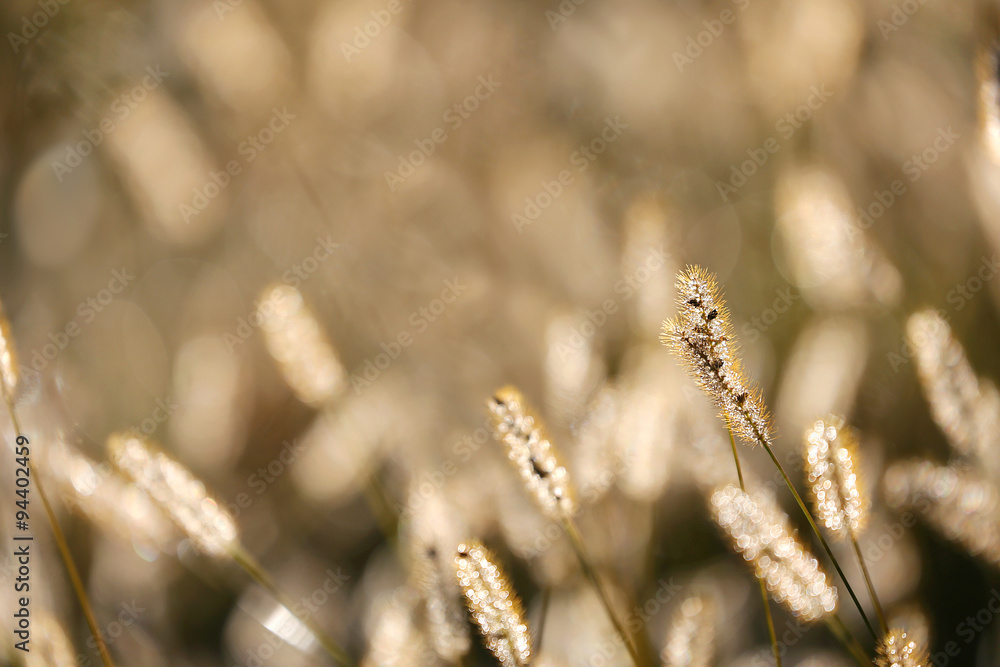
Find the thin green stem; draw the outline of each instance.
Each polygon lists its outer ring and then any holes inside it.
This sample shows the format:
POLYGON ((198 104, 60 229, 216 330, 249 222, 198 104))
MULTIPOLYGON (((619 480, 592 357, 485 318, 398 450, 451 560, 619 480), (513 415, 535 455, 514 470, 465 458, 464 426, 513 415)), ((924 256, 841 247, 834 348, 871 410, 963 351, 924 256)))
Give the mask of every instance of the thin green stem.
POLYGON ((781 475, 811 527, 834 566, 860 613, 873 638, 877 641, 878 637, 874 628, 864 611, 862 606, 845 575, 839 563, 815 522, 810 512, 768 443, 762 438, 758 436, 758 441, 762 444, 781 475))
POLYGON ((847 648, 858 663, 860 667, 871 667, 871 662, 861 646, 848 630, 837 614, 826 616, 824 620, 831 631, 847 648))
MULTIPOLYGON (((295 604, 277 585, 273 578, 255 558, 239 544, 231 550, 230 554, 236 563, 246 571, 248 575, 277 600, 282 605, 291 612, 295 604)), ((353 662, 346 652, 314 622, 310 615, 304 618, 298 617, 309 629, 329 655, 345 667, 353 667, 353 662)))
POLYGON ((542 592, 542 598, 540 607, 539 621, 535 624, 536 634, 534 641, 534 652, 536 655, 541 653, 542 649, 542 645, 546 624, 551 594, 550 588, 545 587, 542 592))
POLYGON ((884 635, 888 635, 889 631, 881 605, 875 590, 866 564, 856 537, 851 533, 851 541, 866 583, 870 597, 873 603, 880 626, 884 635))
POLYGON ((571 516, 566 518, 562 521, 585 574, 591 581, 617 633, 620 637, 636 667, 646 667, 644 663, 640 658, 638 652, 613 609, 608 595, 601 580, 592 564, 580 534, 571 516))
MULTIPOLYGON (((776 667, 781 667, 782 663, 772 616, 770 607, 770 603, 765 583, 760 577, 757 577, 760 589, 763 604, 776 667)), ((746 489, 734 436, 730 425, 727 418, 726 422, 739 481, 740 487, 745 493, 746 489)))
MULTIPOLYGON (((56 516, 47 498, 37 469, 28 456, 28 464, 29 474, 34 477, 35 487, 47 516, 55 542, 90 631, 105 667, 113 667, 113 663, 106 644, 98 627, 94 613, 78 570, 56 516)), ((15 431, 16 437, 22 434, 12 398, 5 388, 3 392, 6 405, 15 431)))

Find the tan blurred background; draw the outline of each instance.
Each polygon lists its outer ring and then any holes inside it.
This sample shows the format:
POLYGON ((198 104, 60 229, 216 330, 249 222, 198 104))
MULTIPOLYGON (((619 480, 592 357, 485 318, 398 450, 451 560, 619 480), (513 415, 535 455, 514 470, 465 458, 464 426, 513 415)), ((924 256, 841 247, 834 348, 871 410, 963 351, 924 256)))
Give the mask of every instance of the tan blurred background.
MULTIPOLYGON (((903 341, 906 317, 919 306, 941 309, 982 375, 996 378, 1000 177, 973 67, 980 21, 972 3, 827 0, 458 2, 94 2, 6 2, 2 8, 0 290, 26 372, 20 403, 37 437, 63 437, 99 461, 109 432, 134 428, 151 435, 236 509, 246 542, 291 590, 306 596, 340 567, 349 578, 315 613, 355 654, 386 665, 383 615, 407 576, 363 501, 364 480, 374 475, 407 519, 446 497, 453 525, 492 544, 508 563, 531 614, 540 614, 540 588, 555 585, 545 635, 548 660, 584 665, 608 630, 562 539, 551 540, 485 430, 484 400, 500 385, 514 382, 542 409, 574 475, 593 497, 580 521, 597 557, 621 581, 621 600, 649 598, 663 582, 711 581, 728 599, 718 663, 755 665, 767 640, 752 580, 711 524, 695 481, 703 456, 691 442, 722 429, 656 340, 660 321, 673 313, 673 274, 686 263, 699 263, 720 276, 749 369, 760 380, 778 427, 780 452, 796 452, 800 431, 825 411, 840 412, 861 429, 877 527, 892 520, 876 488, 884 462, 915 454, 944 457, 944 439, 931 421, 903 341), (300 289, 350 375, 336 404, 316 411, 294 397, 268 353, 255 319, 260 291, 276 281, 300 289)), ((100 618, 113 619, 133 597, 145 609, 113 645, 125 665, 252 665, 277 608, 237 575, 178 546, 160 554, 136 548, 66 515, 100 618)), ((917 526, 872 567, 889 607, 912 605, 928 615, 934 644, 956 639, 956 624, 983 606, 998 577, 959 549, 917 526)), ((47 600, 85 653, 85 631, 53 560, 47 600)), ((998 664, 1000 633, 994 624, 947 664, 998 664)), ((788 650, 791 665, 815 656, 841 665, 829 635, 817 628, 788 650)), ((323 664, 287 640, 270 664, 323 664)), ((655 644, 661 641, 670 606, 647 622, 655 644)), ((748 466, 769 478, 765 459, 748 453, 748 466)), ((466 662, 492 663, 479 651, 466 662)))

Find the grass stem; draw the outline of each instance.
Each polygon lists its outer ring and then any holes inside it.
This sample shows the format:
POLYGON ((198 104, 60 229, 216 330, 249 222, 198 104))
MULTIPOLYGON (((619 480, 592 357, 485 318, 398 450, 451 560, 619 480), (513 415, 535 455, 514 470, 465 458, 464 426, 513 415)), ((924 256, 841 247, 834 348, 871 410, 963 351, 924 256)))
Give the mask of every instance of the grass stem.
POLYGON ((611 604, 610 599, 600 578, 592 564, 576 524, 570 516, 564 519, 564 525, 585 574, 591 581, 616 631, 623 643, 636 667, 649 667, 640 658, 637 650, 617 616, 611 604))
MULTIPOLYGON (((55 542, 90 631, 93 637, 100 656, 105 667, 113 667, 113 663, 106 644, 98 627, 97 622, 83 583, 61 528, 44 491, 42 481, 29 455, 28 460, 29 473, 34 479, 35 487, 48 519, 55 542)), ((12 397, 4 390, 4 399, 17 437, 22 434, 12 397)))
MULTIPOLYGON (((766 618, 768 630, 773 652, 776 667, 781 667, 782 663, 772 616, 770 606, 770 602, 765 584, 762 578, 757 577, 759 585, 766 618)), ((746 491, 746 489, 734 436, 730 425, 727 418, 726 423, 729 436, 741 490, 746 491)))
POLYGON ((871 667, 871 662, 858 642, 851 634, 838 615, 834 614, 825 618, 828 627, 831 631, 848 650, 861 667, 871 667))
POLYGON ((758 438, 781 475, 811 527, 834 566, 856 606, 865 624, 873 637, 877 642, 878 636, 874 628, 864 611, 862 606, 832 550, 820 531, 807 507, 799 494, 770 446, 764 438, 758 438))
POLYGON ((876 593, 866 564, 857 540, 852 533, 851 541, 866 583, 870 597, 873 603, 880 626, 884 635, 888 635, 889 631, 881 605, 876 593))
MULTIPOLYGON (((294 608, 294 603, 277 585, 273 578, 255 558, 241 546, 237 545, 230 554, 236 563, 256 582, 269 593, 283 606, 290 611, 294 608)), ((327 653, 339 663, 345 667, 353 667, 353 661, 344 650, 313 621, 311 617, 303 618, 296 616, 309 629, 327 653)))

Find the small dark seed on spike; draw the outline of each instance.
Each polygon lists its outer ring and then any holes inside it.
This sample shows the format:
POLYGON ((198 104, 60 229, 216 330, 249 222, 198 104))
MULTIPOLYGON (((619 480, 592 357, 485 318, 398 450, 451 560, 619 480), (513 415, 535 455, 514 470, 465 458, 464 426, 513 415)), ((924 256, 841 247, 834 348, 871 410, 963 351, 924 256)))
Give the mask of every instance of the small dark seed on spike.
POLYGON ((715 319, 718 315, 718 311, 717 309, 713 309, 708 313, 707 318, 710 321, 715 319))

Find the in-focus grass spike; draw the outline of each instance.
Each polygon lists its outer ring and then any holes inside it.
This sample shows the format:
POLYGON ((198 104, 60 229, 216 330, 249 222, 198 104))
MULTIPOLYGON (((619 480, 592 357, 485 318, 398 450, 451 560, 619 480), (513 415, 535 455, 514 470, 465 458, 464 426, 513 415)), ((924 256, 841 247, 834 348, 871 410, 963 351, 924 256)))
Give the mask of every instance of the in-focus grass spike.
MULTIPOLYGON (((28 470, 49 522, 53 537, 67 573, 102 661, 106 667, 112 667, 113 663, 111 656, 98 625, 84 585, 60 525, 45 493, 43 484, 30 455, 28 461, 28 470)), ((15 433, 15 437, 19 437, 23 434, 16 412, 15 404, 19 373, 16 350, 9 323, 2 304, 0 302, 0 387, 15 433)))
POLYGON ((770 445, 773 435, 769 416, 760 392, 747 378, 738 355, 732 327, 724 300, 718 290, 714 276, 699 266, 689 266, 678 274, 677 284, 679 313, 676 318, 664 322, 661 342, 671 348, 682 361, 696 382, 715 403, 736 434, 750 444, 760 443, 779 472, 839 575, 873 638, 879 637, 837 559, 770 445))
POLYGON ((773 431, 769 415, 759 389, 749 380, 742 367, 728 310, 718 290, 714 276, 698 266, 689 266, 678 275, 676 286, 678 313, 675 318, 664 322, 660 341, 670 347, 683 362, 690 375, 713 401, 736 435, 751 446, 759 442, 770 443, 773 431))
POLYGON ((526 667, 530 663, 532 652, 530 635, 520 600, 493 554, 478 541, 471 540, 458 544, 454 557, 455 571, 458 582, 464 594, 469 613, 481 632, 486 646, 504 667, 526 667))
POLYGON ((858 541, 868 517, 868 503, 862 494, 862 487, 857 455, 858 449, 857 438, 841 417, 831 415, 817 422, 804 433, 804 449, 803 453, 807 482, 814 501, 814 508, 818 519, 838 539, 849 538, 855 552, 883 633, 889 633, 884 614, 858 541))

